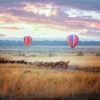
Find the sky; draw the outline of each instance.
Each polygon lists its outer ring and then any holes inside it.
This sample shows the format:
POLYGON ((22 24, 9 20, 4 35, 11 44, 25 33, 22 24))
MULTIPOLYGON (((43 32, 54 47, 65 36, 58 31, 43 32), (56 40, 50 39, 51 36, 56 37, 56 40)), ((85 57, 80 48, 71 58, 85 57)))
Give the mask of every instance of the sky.
POLYGON ((82 38, 89 40, 91 40, 91 39, 95 41, 98 40, 100 40, 100 0, 0 0, 0 38, 22 38, 25 36, 31 36, 36 39, 37 38, 47 38, 51 39, 55 38, 56 39, 63 38, 67 38, 67 36, 71 34, 75 34, 82 38))

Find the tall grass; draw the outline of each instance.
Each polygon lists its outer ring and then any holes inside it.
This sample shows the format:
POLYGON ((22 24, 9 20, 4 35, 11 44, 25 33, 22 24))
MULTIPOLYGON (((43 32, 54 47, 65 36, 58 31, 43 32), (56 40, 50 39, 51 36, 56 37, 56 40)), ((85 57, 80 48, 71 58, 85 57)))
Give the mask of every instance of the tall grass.
POLYGON ((0 65, 0 67, 4 66, 4 68, 0 68, 0 98, 2 99, 6 99, 6 98, 14 100, 25 99, 32 100, 30 99, 37 98, 74 98, 74 100, 82 100, 83 97, 83 100, 89 100, 87 99, 94 100, 99 100, 100 98, 100 73, 79 72, 75 71, 54 70, 46 69, 33 69, 25 68, 29 66, 28 65, 24 65, 18 64, 20 65, 15 64, 11 64, 7 65, 8 64, 2 64, 4 65, 0 65), (17 67, 19 68, 15 68, 13 67, 20 66, 24 68, 17 67), (13 68, 7 68, 8 66, 12 66, 13 68))

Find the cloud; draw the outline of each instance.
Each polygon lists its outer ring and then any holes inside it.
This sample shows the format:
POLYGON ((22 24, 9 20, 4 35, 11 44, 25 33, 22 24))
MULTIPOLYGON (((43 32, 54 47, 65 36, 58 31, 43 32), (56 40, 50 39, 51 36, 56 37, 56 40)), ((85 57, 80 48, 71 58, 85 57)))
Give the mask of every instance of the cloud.
POLYGON ((57 10, 55 9, 50 5, 36 4, 34 5, 33 3, 33 5, 28 3, 28 5, 26 2, 26 6, 24 8, 25 11, 28 11, 36 14, 48 16, 56 16, 57 14, 57 10))
POLYGON ((87 30, 83 32, 80 33, 80 37, 81 36, 94 37, 100 37, 100 30, 92 29, 88 29, 90 30, 87 30))
POLYGON ((51 17, 47 17, 42 15, 41 16, 37 14, 27 11, 20 10, 16 9, 11 9, 13 10, 9 10, 7 15, 4 16, 3 19, 4 17, 7 23, 11 22, 9 23, 19 22, 34 23, 49 25, 53 25, 53 26, 55 25, 63 27, 66 27, 67 31, 69 29, 67 28, 72 29, 81 29, 88 28, 91 24, 95 24, 96 27, 100 28, 99 25, 100 27, 100 22, 99 24, 98 20, 94 19, 90 19, 90 17, 81 17, 83 16, 79 17, 81 16, 71 18, 62 12, 61 10, 57 9, 57 13, 58 12, 56 17, 50 16, 51 17), (13 12, 10 14, 8 13, 13 12))
MULTIPOLYGON (((0 33, 7 32, 9 31, 9 33, 13 31, 11 30, 18 30, 21 34, 22 32, 21 28, 24 31, 26 31, 25 28, 27 28, 27 32, 28 31, 33 30, 34 27, 37 23, 37 27, 34 30, 38 31, 40 35, 42 33, 44 34, 46 30, 48 34, 49 33, 53 30, 52 33, 54 32, 55 35, 55 29, 59 35, 60 31, 68 33, 73 31, 73 32, 77 33, 81 32, 81 34, 79 35, 88 36, 99 36, 100 22, 100 5, 99 7, 100 1, 98 0, 0 0, 0 22, 2 26, 0 31, 4 31, 0 33), (90 30, 91 26, 93 28, 95 28, 95 32, 94 32, 90 30), (84 32, 83 31, 83 30, 88 30, 84 32), (18 26, 21 24, 22 24, 22 26, 18 26), (30 27, 27 27, 31 25, 31 29, 30 27), (40 25, 39 27, 38 29, 38 25, 40 25), (28 24, 27 25, 27 26, 24 25, 28 24), (48 28, 45 27, 47 26, 48 28), (91 32, 91 35, 90 34, 91 32)), ((16 33, 17 35, 17 32, 16 33)), ((38 33, 37 34, 38 36, 38 33)))
POLYGON ((15 6, 13 7, 17 6, 15 7, 21 7, 25 5, 25 1, 27 3, 32 3, 33 4, 37 3, 50 4, 54 4, 56 6, 60 6, 73 8, 77 9, 88 10, 98 11, 99 13, 100 9, 100 0, 0 0, 0 6, 6 7, 10 7, 15 6))
POLYGON ((0 34, 0 38, 1 37, 7 36, 4 34, 0 34))
POLYGON ((84 10, 74 9, 70 8, 72 9, 70 9, 63 11, 67 14, 68 14, 69 17, 87 17, 88 19, 92 18, 90 19, 96 19, 100 20, 100 13, 92 11, 88 11, 90 12, 84 10))
POLYGON ((0 29, 4 29, 13 30, 18 30, 23 29, 25 28, 17 27, 0 27, 0 29))
POLYGON ((97 28, 95 29, 100 29, 100 22, 96 21, 88 20, 83 20, 80 18, 76 20, 72 19, 73 20, 66 20, 65 22, 70 25, 74 26, 78 26, 78 27, 82 26, 83 28, 90 29, 92 27, 97 28))
MULTIPOLYGON (((68 7, 76 9, 88 10, 97 11, 99 12, 100 10, 100 0, 53 0, 54 4, 61 6, 68 7)), ((50 1, 52 0, 48 0, 50 1)))

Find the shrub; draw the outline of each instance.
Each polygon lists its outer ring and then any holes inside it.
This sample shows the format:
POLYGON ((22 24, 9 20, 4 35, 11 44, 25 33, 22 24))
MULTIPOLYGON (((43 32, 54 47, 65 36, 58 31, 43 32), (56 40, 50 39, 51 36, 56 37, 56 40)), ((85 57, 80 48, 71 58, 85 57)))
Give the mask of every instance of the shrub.
POLYGON ((79 56, 83 56, 83 52, 82 51, 78 51, 77 55, 79 56))
POLYGON ((96 53, 96 56, 100 56, 100 53, 96 53))

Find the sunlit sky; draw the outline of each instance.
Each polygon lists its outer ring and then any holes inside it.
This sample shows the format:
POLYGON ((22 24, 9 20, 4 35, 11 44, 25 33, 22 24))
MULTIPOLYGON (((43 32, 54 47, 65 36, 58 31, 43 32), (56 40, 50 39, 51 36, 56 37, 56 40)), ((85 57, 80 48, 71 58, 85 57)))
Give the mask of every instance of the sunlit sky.
POLYGON ((98 0, 0 0, 0 38, 22 38, 25 36, 31 36, 34 38, 65 38, 70 34, 77 34, 80 38, 84 38, 91 39, 91 38, 95 40, 100 39, 100 1, 98 0))

